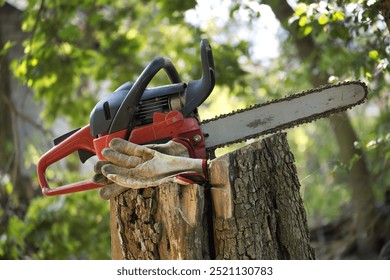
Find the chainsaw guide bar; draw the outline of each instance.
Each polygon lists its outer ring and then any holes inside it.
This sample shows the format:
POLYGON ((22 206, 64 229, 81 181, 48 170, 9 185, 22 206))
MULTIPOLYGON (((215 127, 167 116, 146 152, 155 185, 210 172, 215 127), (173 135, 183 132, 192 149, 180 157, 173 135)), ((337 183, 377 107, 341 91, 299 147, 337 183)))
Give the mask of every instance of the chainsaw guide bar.
POLYGON ((209 152, 222 147, 233 144, 238 143, 264 135, 280 132, 285 129, 292 128, 299 125, 312 122, 318 119, 327 117, 337 113, 342 112, 362 103, 366 100, 368 93, 366 84, 360 81, 349 81, 336 84, 327 85, 314 89, 307 90, 297 94, 290 95, 280 99, 276 99, 265 103, 254 105, 245 109, 237 110, 227 114, 220 115, 214 118, 201 122, 201 127, 205 137, 206 149, 209 152))

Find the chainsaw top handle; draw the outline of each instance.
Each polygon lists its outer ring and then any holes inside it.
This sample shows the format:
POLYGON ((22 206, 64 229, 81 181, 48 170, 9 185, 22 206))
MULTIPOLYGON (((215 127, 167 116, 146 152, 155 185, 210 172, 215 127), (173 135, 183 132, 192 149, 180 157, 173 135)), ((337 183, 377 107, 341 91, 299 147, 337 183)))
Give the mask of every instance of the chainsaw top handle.
POLYGON ((137 106, 147 86, 155 75, 162 69, 164 69, 172 83, 180 83, 181 81, 180 77, 176 69, 172 63, 168 58, 158 57, 153 60, 143 71, 132 86, 126 96, 119 108, 113 120, 109 129, 108 134, 116 132, 123 129, 123 123, 128 121, 127 126, 129 131, 132 129, 134 117, 137 109, 137 106))
POLYGON ((134 117, 137 110, 137 106, 148 85, 155 75, 163 68, 173 84, 166 87, 171 87, 174 93, 179 83, 181 87, 186 88, 185 100, 185 104, 180 111, 184 117, 188 117, 200 105, 201 105, 211 92, 215 84, 214 62, 211 47, 207 39, 203 39, 200 44, 201 50, 202 75, 201 79, 189 82, 187 87, 182 83, 179 75, 173 64, 168 58, 160 57, 153 60, 143 71, 132 86, 121 104, 111 123, 108 133, 109 134, 116 132, 124 128, 124 122, 127 122, 125 127, 127 127, 129 132, 130 132, 134 125, 134 117))

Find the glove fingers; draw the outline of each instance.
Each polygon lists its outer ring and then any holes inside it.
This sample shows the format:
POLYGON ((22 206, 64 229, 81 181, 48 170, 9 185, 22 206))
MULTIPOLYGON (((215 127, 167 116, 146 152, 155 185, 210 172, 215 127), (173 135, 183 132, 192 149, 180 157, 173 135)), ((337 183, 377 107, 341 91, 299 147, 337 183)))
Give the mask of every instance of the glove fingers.
POLYGON ((119 138, 115 138, 110 141, 110 142, 109 146, 113 149, 120 153, 139 157, 153 157, 153 151, 146 147, 132 143, 128 141, 119 138))
POLYGON ((108 164, 104 166, 103 165, 102 171, 103 175, 107 177, 107 178, 111 180, 110 176, 117 176, 128 177, 132 177, 137 173, 136 170, 132 169, 127 169, 129 168, 117 166, 113 164, 108 164))
POLYGON ((127 188, 120 186, 116 184, 110 184, 100 189, 99 192, 100 197, 105 200, 108 200, 116 196, 117 196, 127 190, 127 188))
POLYGON ((109 161, 105 160, 100 160, 96 162, 94 166, 94 172, 97 174, 102 174, 101 169, 104 166, 102 165, 109 164, 109 161))
MULTIPOLYGON (((132 168, 142 163, 142 158, 135 156, 127 155, 110 148, 105 148, 107 149, 103 149, 102 154, 108 161, 112 163, 121 167, 132 168)), ((107 161, 106 164, 108 163, 107 161)))
POLYGON ((175 156, 188 157, 189 157, 189 153, 187 147, 182 144, 173 141, 169 141, 169 142, 162 144, 149 144, 144 146, 148 148, 164 154, 175 156))
POLYGON ((146 188, 147 187, 154 186, 157 184, 155 183, 147 181, 149 180, 143 181, 138 181, 126 176, 123 176, 115 174, 108 174, 107 176, 110 180, 119 185, 123 186, 127 188, 136 189, 146 188))
POLYGON ((108 179, 102 174, 96 174, 92 177, 92 181, 97 184, 104 185, 106 185, 112 183, 109 179, 108 179))
POLYGON ((107 164, 109 164, 109 162, 105 160, 100 160, 96 162, 94 166, 94 171, 95 173, 93 177, 92 176, 92 181, 97 184, 106 185, 111 183, 111 181, 106 178, 102 173, 102 167, 107 164))

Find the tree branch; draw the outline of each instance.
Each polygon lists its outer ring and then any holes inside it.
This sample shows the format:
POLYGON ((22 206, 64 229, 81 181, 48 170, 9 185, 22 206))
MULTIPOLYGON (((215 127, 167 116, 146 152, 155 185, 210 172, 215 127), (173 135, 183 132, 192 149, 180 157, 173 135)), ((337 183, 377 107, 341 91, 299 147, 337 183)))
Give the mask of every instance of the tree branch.
POLYGON ((52 131, 49 130, 44 128, 43 125, 40 124, 36 122, 30 117, 18 110, 10 98, 4 95, 1 95, 1 97, 8 106, 11 112, 21 119, 23 121, 29 124, 43 133, 47 135, 53 136, 53 135, 52 131))
POLYGON ((390 33, 390 0, 381 0, 381 12, 383 16, 389 31, 390 33))

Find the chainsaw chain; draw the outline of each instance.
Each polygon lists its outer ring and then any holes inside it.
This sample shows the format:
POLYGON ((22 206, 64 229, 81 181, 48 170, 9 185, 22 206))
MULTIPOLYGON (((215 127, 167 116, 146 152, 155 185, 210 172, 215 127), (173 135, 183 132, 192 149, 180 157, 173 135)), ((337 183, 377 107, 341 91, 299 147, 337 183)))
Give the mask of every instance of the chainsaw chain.
POLYGON ((365 92, 365 97, 360 100, 359 102, 323 113, 315 114, 306 118, 290 122, 280 126, 252 135, 244 137, 243 138, 206 148, 208 152, 214 151, 215 149, 238 143, 261 136, 270 134, 277 133, 286 129, 291 128, 298 126, 302 124, 309 123, 317 120, 321 118, 325 118, 331 115, 339 113, 347 110, 357 105, 364 103, 367 98, 368 92, 367 86, 364 82, 358 81, 346 81, 335 84, 329 84, 322 86, 318 88, 306 90, 299 93, 286 96, 280 99, 275 99, 264 103, 258 104, 253 105, 247 108, 243 109, 236 110, 226 114, 222 114, 213 118, 202 121, 201 125, 208 123, 240 113, 245 111, 249 111, 272 104, 292 100, 310 94, 321 91, 326 89, 338 87, 345 85, 354 84, 359 84, 364 88, 365 92))

